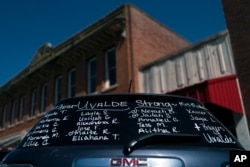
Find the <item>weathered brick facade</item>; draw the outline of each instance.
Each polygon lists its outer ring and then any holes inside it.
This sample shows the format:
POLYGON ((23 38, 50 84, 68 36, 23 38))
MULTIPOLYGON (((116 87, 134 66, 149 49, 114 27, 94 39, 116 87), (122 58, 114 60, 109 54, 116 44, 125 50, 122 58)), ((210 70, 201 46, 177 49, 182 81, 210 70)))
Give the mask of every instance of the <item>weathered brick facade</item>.
POLYGON ((153 23, 151 17, 145 17, 145 15, 139 11, 133 8, 128 8, 132 11, 128 12, 127 18, 129 18, 128 26, 129 30, 129 34, 131 39, 130 46, 131 53, 130 53, 133 58, 132 65, 132 78, 134 78, 135 85, 134 89, 137 93, 139 89, 138 76, 138 67, 153 61, 163 56, 178 50, 184 46, 187 46, 187 42, 171 31, 159 23, 154 21, 153 23))
POLYGON ((234 55, 234 60, 237 74, 241 90, 242 98, 244 105, 244 107, 248 124, 250 123, 250 101, 249 103, 250 97, 250 1, 248 0, 222 0, 223 7, 226 21, 230 36, 234 55))

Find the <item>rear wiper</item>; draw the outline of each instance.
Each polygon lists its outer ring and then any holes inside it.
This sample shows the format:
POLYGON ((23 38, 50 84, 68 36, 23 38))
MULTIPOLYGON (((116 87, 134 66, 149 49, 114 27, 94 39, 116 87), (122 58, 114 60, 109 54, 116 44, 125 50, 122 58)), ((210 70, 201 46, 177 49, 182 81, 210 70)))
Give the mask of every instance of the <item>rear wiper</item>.
POLYGON ((151 144, 170 143, 178 143, 182 142, 183 143, 192 142, 196 142, 200 141, 201 137, 200 135, 194 134, 169 134, 157 133, 155 134, 149 134, 142 136, 135 140, 133 140, 126 145, 124 146, 123 153, 124 155, 128 155, 132 152, 137 148, 141 146, 151 144))

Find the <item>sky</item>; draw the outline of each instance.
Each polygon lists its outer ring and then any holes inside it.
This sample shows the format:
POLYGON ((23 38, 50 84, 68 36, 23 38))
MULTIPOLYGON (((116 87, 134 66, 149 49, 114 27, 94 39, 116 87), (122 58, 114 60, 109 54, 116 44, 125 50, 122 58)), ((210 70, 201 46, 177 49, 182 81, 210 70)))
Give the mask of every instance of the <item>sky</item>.
POLYGON ((226 25, 221 0, 89 0, 91 1, 83 0, 0 0, 0 87, 6 83, 27 67, 39 48, 44 44, 48 42, 55 46, 60 44, 105 16, 120 6, 128 3, 132 4, 156 20, 192 43, 196 43, 227 29, 226 25))

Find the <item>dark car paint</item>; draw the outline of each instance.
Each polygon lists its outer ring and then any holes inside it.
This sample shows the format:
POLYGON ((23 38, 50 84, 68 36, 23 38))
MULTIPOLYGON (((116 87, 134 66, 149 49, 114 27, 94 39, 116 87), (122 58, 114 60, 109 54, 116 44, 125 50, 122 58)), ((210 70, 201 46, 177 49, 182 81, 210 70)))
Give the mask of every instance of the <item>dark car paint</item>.
MULTIPOLYGON (((184 145, 177 143, 172 144, 164 143, 166 144, 142 145, 140 148, 136 149, 128 155, 124 155, 123 150, 125 145, 96 145, 58 146, 45 147, 33 148, 19 148, 15 150, 5 157, 4 164, 30 164, 35 167, 64 166, 73 166, 78 164, 79 160, 88 158, 89 162, 104 159, 107 164, 104 166, 110 166, 109 161, 113 158, 150 158, 176 159, 181 162, 183 166, 188 167, 212 167, 221 167, 225 166, 229 164, 229 151, 234 150, 244 150, 242 146, 238 142, 234 148, 228 147, 207 147, 188 145, 184 145)), ((90 167, 92 163, 84 165, 90 167)), ((122 96, 131 96, 131 94, 127 95, 119 95, 122 96)), ((144 95, 147 96, 159 96, 157 95, 144 95)), ((103 98, 107 95, 102 95, 103 98)), ((141 93, 139 97, 142 97, 141 93)), ((183 98, 184 101, 187 98, 183 98)))
POLYGON ((10 151, 11 150, 6 151, 8 150, 4 151, 0 151, 0 161, 2 161, 2 160, 10 151))
MULTIPOLYGON (((14 164, 31 164, 36 167, 51 166, 72 166, 72 162, 76 161, 82 158, 93 158, 93 161, 99 158, 109 158, 113 157, 118 158, 126 157, 122 152, 122 146, 66 146, 64 147, 57 147, 39 148, 39 150, 35 148, 19 150, 17 150, 11 154, 6 157, 5 163, 14 164)), ((169 146, 146 146, 142 148, 135 151, 129 155, 130 158, 135 157, 148 157, 173 158, 181 160, 185 165, 187 167, 204 167, 218 166, 219 167, 223 164, 229 164, 229 154, 230 148, 201 148, 203 147, 196 148, 185 146, 187 147, 169 146)))

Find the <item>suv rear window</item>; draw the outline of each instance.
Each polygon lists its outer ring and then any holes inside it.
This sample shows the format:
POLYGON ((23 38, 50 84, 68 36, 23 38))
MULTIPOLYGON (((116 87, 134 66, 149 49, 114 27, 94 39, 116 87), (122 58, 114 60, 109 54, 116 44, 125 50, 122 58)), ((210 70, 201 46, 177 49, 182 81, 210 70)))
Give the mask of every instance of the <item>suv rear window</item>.
POLYGON ((19 148, 36 147, 61 146, 98 144, 99 145, 124 145, 131 141, 149 134, 164 134, 177 135, 181 134, 198 135, 202 137, 200 141, 192 144, 205 146, 236 147, 238 143, 225 127, 221 124, 208 112, 204 106, 195 100, 176 96, 160 95, 151 95, 129 94, 127 95, 101 95, 81 97, 66 99, 55 105, 53 109, 44 116, 29 132, 19 146, 19 148))

